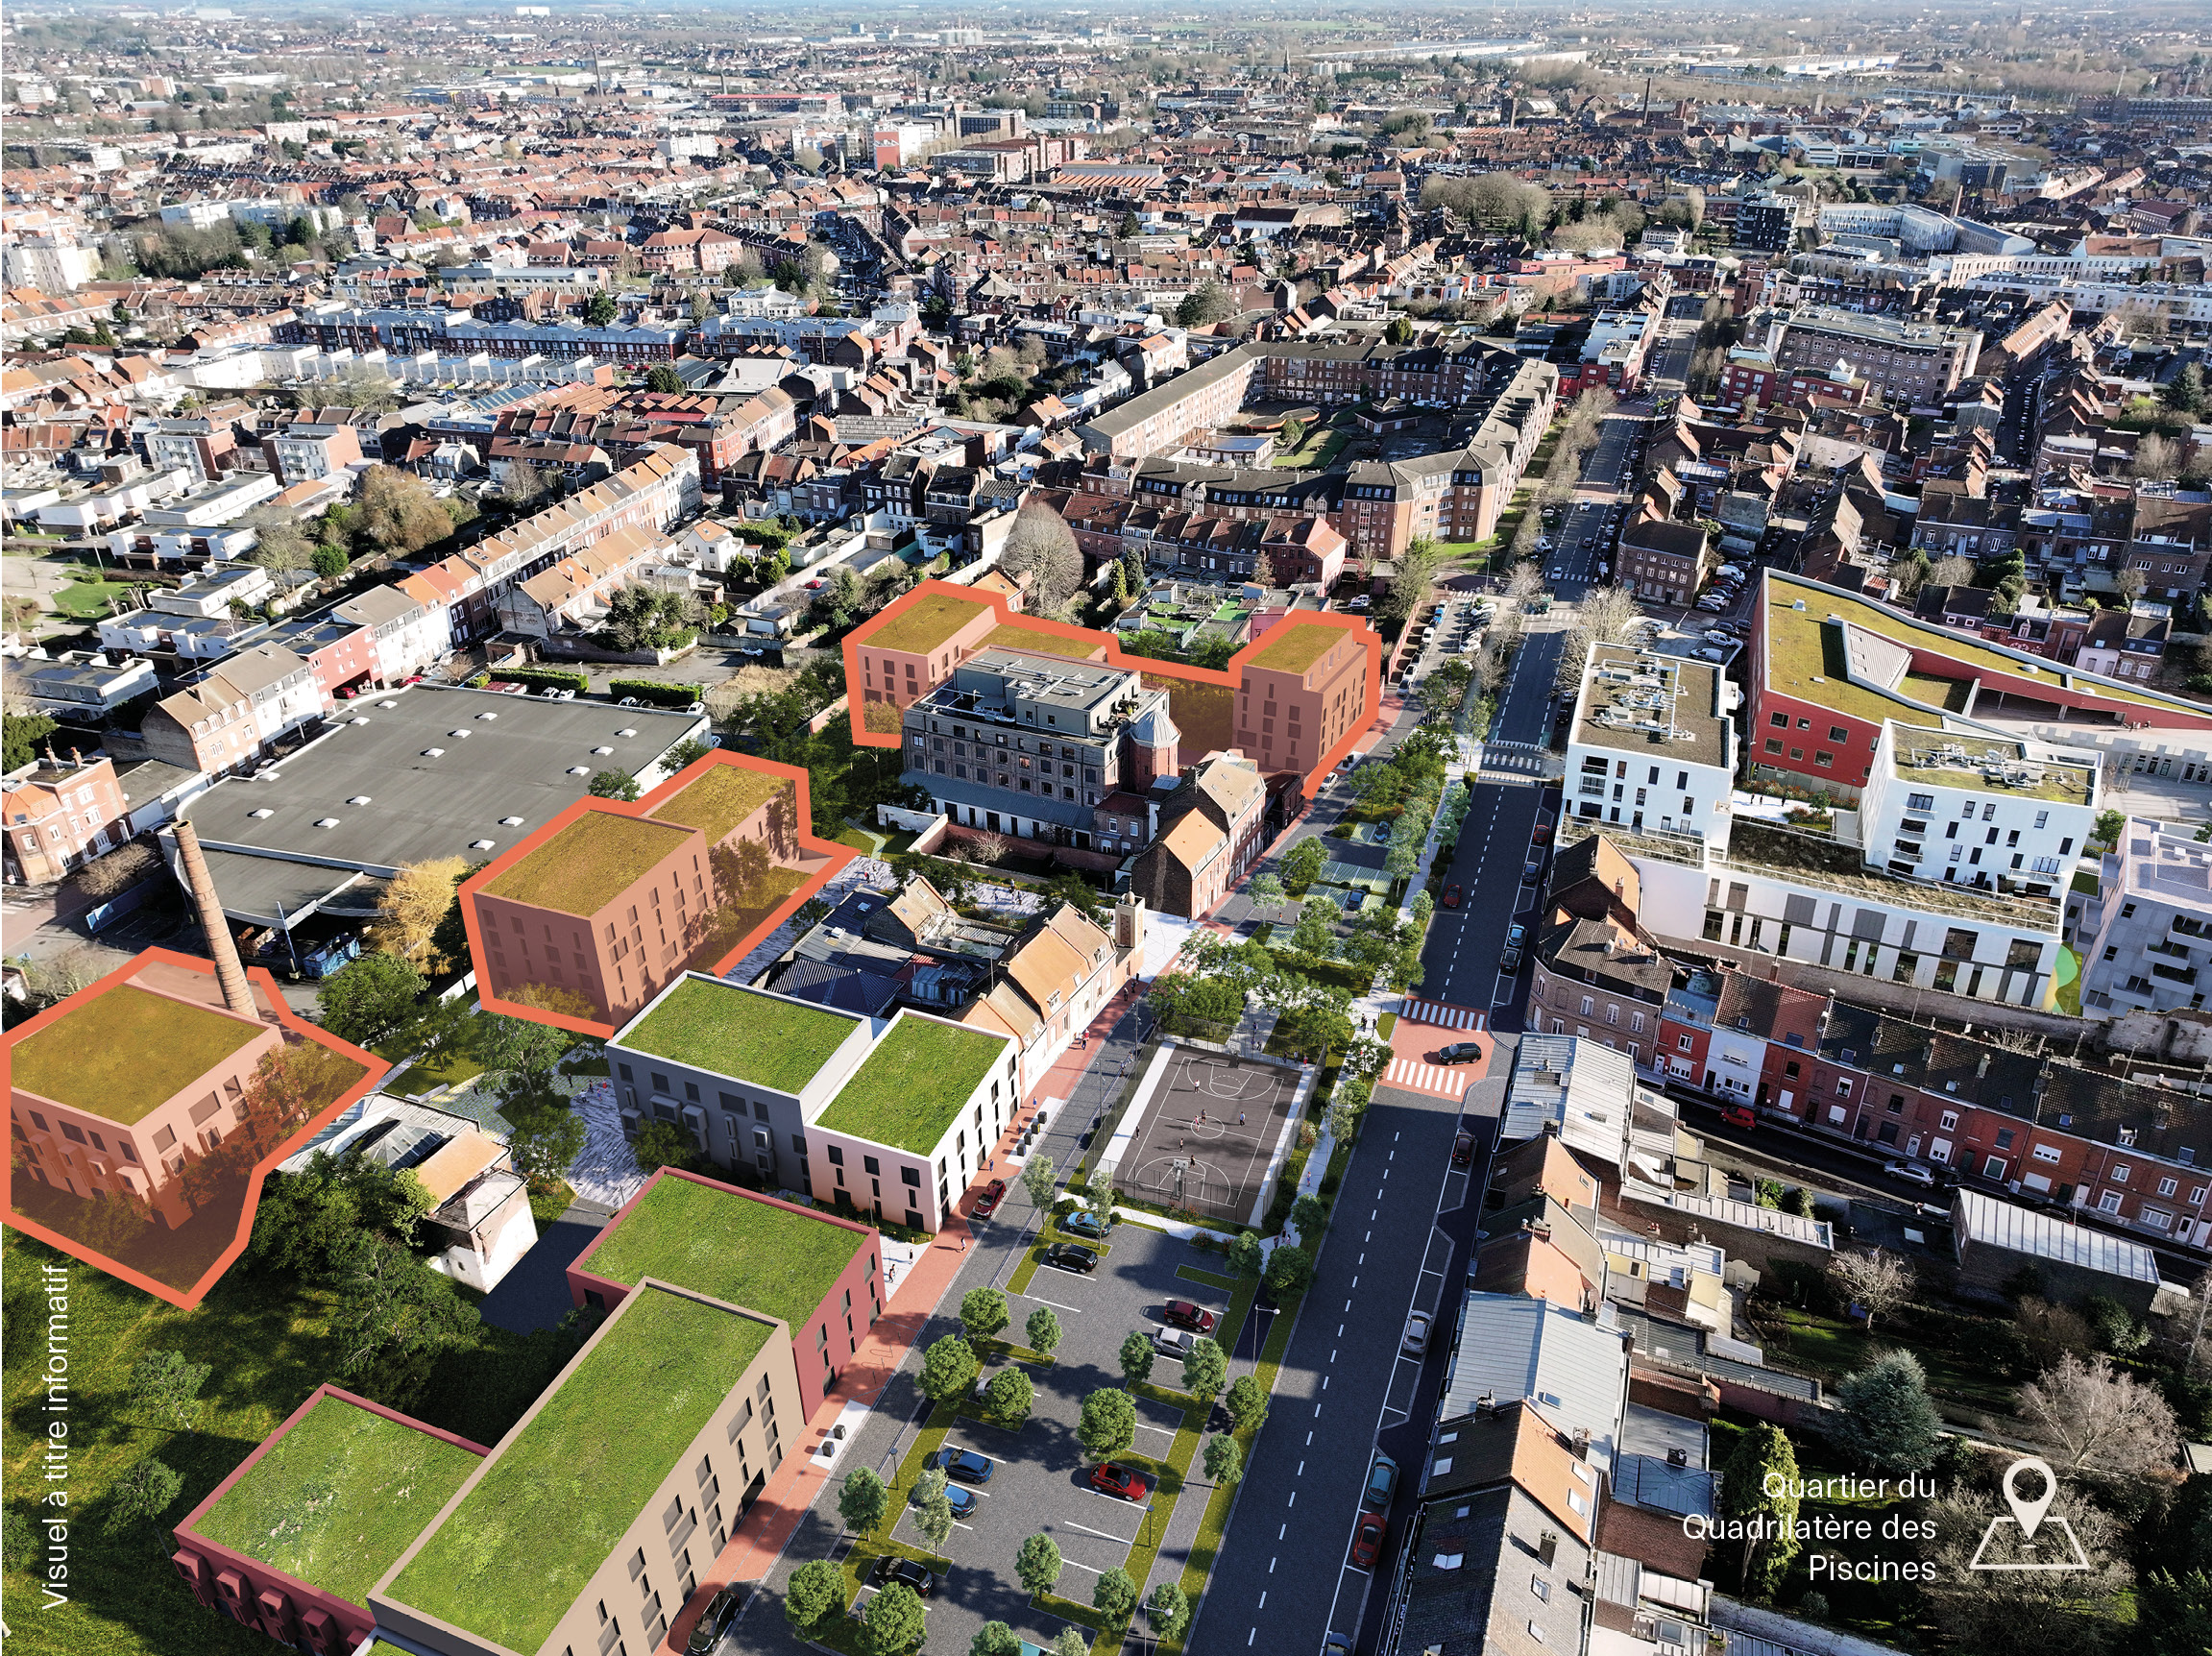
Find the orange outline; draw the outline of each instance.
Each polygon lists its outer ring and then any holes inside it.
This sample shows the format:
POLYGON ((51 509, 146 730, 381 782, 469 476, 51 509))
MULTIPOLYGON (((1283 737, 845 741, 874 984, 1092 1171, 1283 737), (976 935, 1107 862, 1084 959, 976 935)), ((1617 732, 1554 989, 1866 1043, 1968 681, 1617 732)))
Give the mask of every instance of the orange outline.
POLYGON ((796 785, 797 840, 804 849, 826 859, 825 865, 770 912, 767 917, 710 966, 686 965, 679 974, 702 970, 717 978, 860 855, 847 845, 815 838, 811 829, 810 777, 803 768, 718 748, 693 762, 634 803, 591 796, 579 800, 456 888, 481 1009, 597 1038, 613 1038, 620 1026, 510 1002, 490 993, 473 895, 583 815, 596 813, 642 818, 699 777, 708 766, 731 765, 784 777, 796 785))
POLYGON ((1113 632, 1081 627, 1010 610, 1003 597, 932 577, 922 582, 847 636, 842 645, 847 681, 848 716, 855 746, 899 747, 901 737, 864 730, 863 704, 851 698, 861 694, 862 677, 857 651, 876 631, 927 597, 941 594, 986 605, 997 614, 999 625, 1016 624, 1054 636, 1106 646, 1107 666, 1236 691, 1247 657, 1276 640, 1282 626, 1322 625, 1362 634, 1368 659, 1365 705, 1338 744, 1321 757, 1315 768, 1305 774, 1303 791, 1308 797, 1380 715, 1382 638, 1362 618, 1337 612, 1293 612, 1235 653, 1226 670, 1205 670, 1187 663, 1124 654, 1113 632))
MULTIPOLYGON (((394 1066, 377 1055, 335 1037, 291 1011, 282 999, 276 980, 268 968, 251 967, 247 976, 259 981, 282 1029, 365 1064, 363 1078, 255 1164, 251 1173, 234 1237, 187 1293, 89 1251, 81 1243, 19 1214, 12 1207, 13 1166, 12 1157, 4 1177, 8 1203, 0 1222, 183 1309, 194 1309, 247 1246, 265 1176, 353 1103, 371 1093, 394 1066)), ((8 1033, 7 1049, 56 1020, 85 997, 103 993, 154 963, 174 965, 215 979, 214 966, 207 960, 151 946, 95 983, 8 1033)))

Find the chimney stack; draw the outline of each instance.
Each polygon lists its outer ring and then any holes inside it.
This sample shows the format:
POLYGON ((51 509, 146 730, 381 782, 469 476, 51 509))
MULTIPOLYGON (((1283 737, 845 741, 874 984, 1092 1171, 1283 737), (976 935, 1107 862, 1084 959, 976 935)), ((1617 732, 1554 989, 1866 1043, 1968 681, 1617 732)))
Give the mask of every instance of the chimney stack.
POLYGON ((177 823, 176 838, 185 881, 195 902, 226 1006, 239 1015, 259 1021, 260 1015, 198 840, 195 827, 184 819, 177 823))

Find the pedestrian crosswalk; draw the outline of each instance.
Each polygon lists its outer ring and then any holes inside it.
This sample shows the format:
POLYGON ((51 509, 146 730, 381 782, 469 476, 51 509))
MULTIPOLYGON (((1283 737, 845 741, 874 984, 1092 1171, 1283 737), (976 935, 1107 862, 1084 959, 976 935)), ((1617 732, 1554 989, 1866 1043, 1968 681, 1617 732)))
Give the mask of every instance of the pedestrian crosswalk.
POLYGON ((1476 1066, 1456 1066, 1433 1064, 1398 1057, 1393 1059, 1384 1072, 1382 1079, 1384 1085, 1419 1091, 1456 1100, 1463 1095, 1471 1074, 1476 1066))
POLYGON ((1486 1013, 1480 1011, 1409 997, 1402 1005, 1400 1016, 1408 1021, 1462 1030, 1480 1030, 1486 1025, 1486 1013))

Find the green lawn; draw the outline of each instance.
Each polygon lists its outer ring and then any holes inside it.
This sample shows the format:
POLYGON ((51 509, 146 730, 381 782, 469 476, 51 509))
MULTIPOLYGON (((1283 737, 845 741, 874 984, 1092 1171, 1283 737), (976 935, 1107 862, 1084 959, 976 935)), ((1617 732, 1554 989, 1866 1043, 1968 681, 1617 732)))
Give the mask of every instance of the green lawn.
POLYGON ((855 1019, 728 984, 693 978, 683 983, 624 1038, 630 1048, 791 1094, 799 1092, 819 1071, 857 1026, 855 1019))
POLYGON ((198 1533, 356 1604, 366 1604, 369 1592, 480 1463, 480 1456, 336 1398, 326 1397, 263 1457, 195 1527, 198 1533))
POLYGON ((769 1339, 769 1325, 671 1294, 649 1291, 631 1296, 598 1342, 501 1452, 391 1585, 390 1596, 517 1651, 536 1651, 769 1339))
MULTIPOLYGON (((459 1084, 484 1073, 484 1065, 466 1052, 444 1049, 423 1061, 416 1062, 386 1084, 386 1090, 401 1096, 416 1096, 440 1086, 459 1084)), ((600 1071, 604 1073, 604 1059, 600 1071)))
POLYGON ((2013 1384, 1991 1371, 1985 1351, 1955 1351, 1932 1341, 1916 1338, 1909 1314, 1883 1320, 1872 1336, 1845 1320, 1800 1308, 1765 1306, 1760 1310, 1759 1324, 1767 1351, 1785 1365, 1816 1376, 1831 1389, 1884 1351, 1899 1347, 1910 1350, 1926 1369, 1931 1393, 1940 1404, 2001 1416, 2011 1414, 2013 1384))
POLYGON ((653 812, 653 820, 701 829, 711 846, 717 844, 781 791, 795 798, 795 787, 789 778, 751 767, 750 764, 723 762, 712 765, 694 781, 653 812))
POLYGON ((98 995, 77 997, 64 1015, 15 1045, 11 1055, 14 1086, 125 1126, 135 1123, 261 1034, 259 1025, 123 983, 98 995))
POLYGON ((874 627, 862 642, 873 648, 927 655, 988 607, 979 598, 954 596, 935 591, 917 599, 901 613, 874 627))
POLYGON ((1006 1039, 961 1027, 921 1018, 910 1012, 903 1016, 842 1087, 816 1123, 825 1131, 849 1134, 918 1156, 933 1152, 968 1100, 1007 1051, 1006 1039))
POLYGON ((12 1656, 269 1656, 267 1639, 202 1607, 155 1554, 152 1532, 142 1524, 110 1536, 99 1521, 116 1478, 143 1456, 157 1455, 182 1476, 182 1492, 159 1520, 174 1524, 202 1500, 335 1369, 336 1353, 325 1327, 331 1300, 233 1271, 214 1285, 197 1310, 183 1311, 11 1230, 0 1241, 0 1283, 4 1283, 4 1477, 13 1505, 40 1487, 47 1417, 38 1412, 50 1314, 37 1266, 58 1264, 66 1284, 66 1319, 59 1330, 70 1361, 68 1493, 79 1521, 68 1535, 71 1596, 65 1605, 30 1614, 39 1597, 31 1576, 11 1565, 6 1575, 12 1656), (178 1430, 151 1422, 128 1405, 128 1375, 137 1359, 157 1350, 175 1350, 212 1368, 192 1429, 178 1430))
POLYGON ((129 599, 133 590, 129 584, 103 580, 89 573, 85 577, 74 578, 55 591, 50 600, 56 609, 78 620, 101 619, 110 614, 110 599, 129 599))
POLYGON ((796 1343, 839 1278, 868 1239, 864 1234, 745 1196, 685 1179, 663 1177, 651 1184, 620 1223, 610 1228, 577 1262, 579 1267, 628 1286, 651 1277, 784 1320, 796 1343))

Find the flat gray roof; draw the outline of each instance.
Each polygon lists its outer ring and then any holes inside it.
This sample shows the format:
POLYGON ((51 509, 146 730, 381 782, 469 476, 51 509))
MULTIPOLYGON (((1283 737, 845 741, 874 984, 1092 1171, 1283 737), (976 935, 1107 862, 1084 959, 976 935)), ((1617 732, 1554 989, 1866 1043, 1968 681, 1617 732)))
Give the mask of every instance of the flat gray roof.
POLYGON ((1439 1404, 1438 1419, 1448 1420, 1471 1414, 1486 1392, 1500 1405, 1534 1398, 1547 1421, 1567 1431, 1589 1430, 1591 1461, 1602 1470, 1610 1470, 1625 1404, 1627 1363, 1619 1327, 1607 1305, 1594 1323, 1573 1308, 1519 1296, 1471 1291, 1465 1299, 1454 1364, 1439 1404))
POLYGON ((308 746, 250 778, 226 778, 184 809, 209 851, 230 850, 386 875, 406 865, 448 856, 478 865, 512 848, 586 794, 592 773, 610 768, 640 775, 683 739, 706 728, 702 717, 579 699, 566 702, 454 688, 422 686, 345 704, 335 727, 308 746))
POLYGON ((2150 1248, 2117 1235, 2085 1226, 2063 1223, 2050 1215, 1962 1189, 1955 1192, 1954 1224, 1960 1242, 1994 1246, 2027 1255, 2154 1284, 2159 1280, 2154 1254, 2150 1248))

